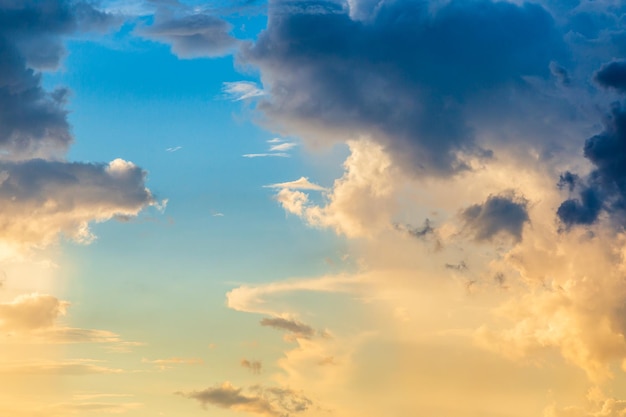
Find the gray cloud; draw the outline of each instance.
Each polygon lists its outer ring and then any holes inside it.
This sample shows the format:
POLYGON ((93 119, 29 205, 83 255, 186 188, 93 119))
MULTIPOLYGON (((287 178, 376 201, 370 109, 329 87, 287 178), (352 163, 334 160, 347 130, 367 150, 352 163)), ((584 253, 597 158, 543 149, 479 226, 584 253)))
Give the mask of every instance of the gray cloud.
POLYGON ((623 104, 617 102, 612 105, 611 113, 606 116, 604 131, 586 140, 584 148, 584 156, 593 164, 594 168, 584 179, 569 172, 562 175, 559 185, 566 183, 570 192, 574 191, 579 195, 568 199, 561 204, 557 211, 558 218, 568 227, 578 224, 587 225, 595 223, 603 211, 608 213, 613 219, 622 224, 626 219, 626 109, 623 104))
POLYGON ((97 30, 109 27, 117 21, 116 17, 97 10, 89 2, 55 0, 3 1, 0 5, 0 55, 2 59, 0 66, 0 159, 19 159, 62 155, 72 141, 72 137, 66 117, 67 113, 64 106, 68 92, 62 88, 52 91, 45 91, 41 84, 41 75, 33 69, 56 68, 66 53, 62 41, 64 36, 81 31, 97 30))
POLYGON ((550 78, 550 63, 561 56, 564 47, 552 18, 541 6, 527 3, 520 6, 505 2, 476 1, 472 2, 453 1, 434 9, 420 1, 361 2, 352 7, 331 1, 270 1, 268 26, 255 43, 243 48, 240 60, 260 68, 266 96, 260 99, 258 106, 272 126, 286 133, 296 134, 310 140, 318 140, 321 135, 344 139, 371 135, 392 151, 395 159, 413 172, 446 175, 468 168, 461 153, 482 157, 491 155, 478 146, 466 117, 468 102, 503 88, 527 89, 526 76, 550 78))
POLYGON ((95 220, 102 221, 118 216, 134 216, 146 205, 155 204, 155 200, 145 185, 146 172, 131 163, 118 159, 108 164, 75 163, 34 159, 20 162, 0 162, 0 203, 3 209, 0 219, 0 240, 23 245, 33 245, 46 244, 55 240, 59 232, 72 239, 80 241, 90 241, 88 222, 95 220))
POLYGON ((261 326, 267 326, 275 328, 275 329, 284 330, 293 334, 294 336, 302 338, 309 338, 313 337, 315 333, 314 329, 307 325, 303 323, 294 320, 290 320, 278 317, 273 318, 265 318, 260 321, 261 326))
POLYGON ((501 234, 506 234, 518 241, 522 239, 522 233, 524 224, 529 221, 527 206, 528 202, 522 198, 504 195, 490 195, 484 203, 472 205, 461 212, 461 217, 465 223, 466 227, 471 231, 477 241, 488 241, 501 234))
MULTIPOLYGON (((203 12, 191 12, 182 10, 182 16, 180 10, 161 9, 156 12, 155 20, 152 25, 139 28, 137 32, 140 36, 171 45, 172 53, 181 58, 216 57, 225 55, 232 51, 237 45, 238 41, 228 33, 233 29, 229 23, 213 15, 203 12)), ((181 9, 180 4, 177 8, 181 9)))
POLYGON ((289 417, 290 415, 306 411, 313 403, 303 395, 290 389, 274 388, 265 388, 261 386, 254 386, 249 389, 250 394, 244 394, 242 388, 238 388, 227 382, 220 385, 199 391, 194 391, 186 393, 179 392, 176 394, 199 401, 204 407, 209 405, 271 417, 289 417))
POLYGON ((613 61, 602 66, 599 71, 597 71, 594 77, 595 81, 599 83, 602 87, 613 88, 621 92, 626 92, 626 61, 621 60, 619 61, 613 61))

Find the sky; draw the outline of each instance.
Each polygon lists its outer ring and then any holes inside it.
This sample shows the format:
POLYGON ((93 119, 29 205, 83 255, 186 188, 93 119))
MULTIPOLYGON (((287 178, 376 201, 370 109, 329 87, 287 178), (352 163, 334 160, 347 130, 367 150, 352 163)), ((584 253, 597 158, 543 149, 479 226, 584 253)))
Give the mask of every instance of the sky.
POLYGON ((617 0, 266 0, 0 0, 0 387, 0 417, 156 417, 380 417, 626 417, 626 5, 617 0))

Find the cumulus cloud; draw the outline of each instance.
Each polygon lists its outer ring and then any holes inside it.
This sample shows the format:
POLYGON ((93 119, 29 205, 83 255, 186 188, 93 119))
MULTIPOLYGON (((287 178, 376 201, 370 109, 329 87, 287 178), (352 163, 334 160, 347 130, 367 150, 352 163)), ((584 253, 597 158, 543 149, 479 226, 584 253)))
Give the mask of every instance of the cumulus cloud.
POLYGON ((11 302, 0 304, 0 328, 9 331, 14 330, 21 331, 25 331, 50 327, 54 325, 58 317, 65 315, 68 302, 59 300, 55 297, 48 295, 32 294, 17 297, 17 298, 11 302))
POLYGON ((0 218, 1 241, 19 246, 44 246, 55 241, 59 233, 77 241, 87 242, 93 239, 88 226, 90 221, 104 221, 112 218, 134 216, 144 207, 156 203, 145 185, 145 171, 121 159, 105 164, 67 162, 62 159, 73 140, 65 108, 69 92, 64 87, 48 92, 42 85, 42 76, 39 70, 57 68, 65 53, 63 43, 64 37, 90 31, 104 31, 120 22, 120 17, 95 8, 93 2, 56 0, 4 2, 0 6, 0 54, 4 58, 0 64, 0 204, 3 208, 0 218))
POLYGON ((248 394, 243 394, 243 388, 238 388, 227 382, 222 383, 224 384, 202 390, 178 394, 190 399, 193 399, 201 403, 204 407, 211 405, 226 409, 271 417, 286 417, 303 412, 311 407, 312 401, 300 393, 289 389, 277 388, 272 387, 268 388, 257 386, 251 387, 248 394))
POLYGON ((238 41, 228 33, 233 29, 230 24, 222 19, 202 11, 195 12, 187 9, 178 4, 176 8, 159 8, 155 15, 152 25, 140 27, 137 31, 139 35, 156 41, 169 44, 173 53, 180 58, 187 59, 201 57, 218 57, 230 53, 237 45, 238 41))
POLYGON ((267 96, 259 102, 258 108, 277 128, 312 141, 321 141, 321 136, 355 139, 361 136, 370 136, 390 151, 394 159, 411 172, 446 175, 470 168, 464 155, 486 157, 491 155, 478 145, 466 116, 471 100, 503 90, 532 88, 525 80, 529 77, 549 78, 550 63, 563 55, 564 45, 550 14, 538 4, 481 1, 471 2, 454 1, 432 8, 422 2, 348 2, 347 6, 331 1, 307 1, 301 2, 275 1, 270 3, 268 26, 255 43, 242 50, 241 60, 259 67, 267 96), (325 28, 323 33, 313 28, 325 28))
POLYGON ((604 131, 587 139, 584 146, 584 155, 593 165, 594 169, 583 179, 567 171, 562 178, 561 183, 567 183, 569 189, 577 191, 578 195, 563 202, 558 209, 557 214, 561 221, 568 227, 577 224, 590 225, 597 221, 601 213, 605 212, 622 224, 626 217, 626 153, 626 110, 621 103, 615 102, 612 107, 610 114, 606 115, 604 131))
POLYGON ((54 0, 10 2, 0 5, 0 54, 3 58, 0 68, 0 159, 23 159, 33 157, 61 156, 73 140, 67 120, 67 112, 64 108, 68 93, 63 87, 53 91, 47 91, 42 87, 41 74, 33 69, 56 68, 65 54, 61 37, 74 33, 108 26, 115 20, 113 16, 95 9, 90 2, 54 0))
POLYGON ((484 203, 472 205, 461 212, 461 216, 466 225, 471 231, 477 241, 488 241, 501 234, 507 234, 518 241, 522 239, 523 225, 529 221, 527 209, 528 202, 524 199, 519 197, 503 195, 490 195, 484 203))
POLYGON ((155 205, 156 201, 145 185, 146 172, 129 162, 117 159, 107 164, 77 163, 33 159, 19 162, 0 162, 0 203, 3 207, 3 214, 0 218, 1 241, 23 245, 44 245, 53 242, 60 233, 71 239, 81 242, 88 242, 93 238, 88 226, 90 221, 104 221, 119 216, 134 216, 147 205, 155 205))
POLYGON ((344 175, 335 181, 331 189, 326 196, 326 205, 317 205, 310 203, 308 194, 293 188, 283 187, 276 196, 277 200, 287 212, 301 217, 312 226, 330 228, 349 237, 368 237, 378 230, 390 228, 394 202, 394 196, 397 190, 395 186, 399 176, 389 156, 379 144, 365 140, 349 143, 351 154, 344 163, 345 171, 344 175))

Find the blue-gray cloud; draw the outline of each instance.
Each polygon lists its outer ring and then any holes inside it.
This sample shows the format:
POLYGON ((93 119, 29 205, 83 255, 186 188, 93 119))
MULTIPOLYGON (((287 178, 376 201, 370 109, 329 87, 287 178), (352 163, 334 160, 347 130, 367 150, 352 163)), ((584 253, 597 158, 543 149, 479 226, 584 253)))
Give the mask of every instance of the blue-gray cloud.
POLYGON ((275 0, 270 3, 268 26, 255 43, 243 48, 240 60, 260 68, 265 90, 270 94, 261 100, 258 107, 274 127, 306 137, 324 132, 329 136, 347 138, 371 134, 393 153, 396 160, 414 172, 447 175, 468 168, 460 153, 485 157, 491 154, 478 146, 466 117, 468 101, 502 88, 527 88, 525 76, 551 77, 550 63, 563 55, 564 45, 551 15, 539 5, 526 3, 522 5, 487 1, 453 1, 433 10, 425 1, 358 2, 351 8, 334 1, 289 1, 275 0))
POLYGON ((621 92, 626 92, 626 61, 622 60, 617 61, 613 61, 602 66, 600 70, 595 74, 594 78, 602 87, 613 88, 621 92))
POLYGON ((216 16, 210 11, 192 9, 178 2, 172 2, 168 5, 162 3, 154 15, 154 20, 151 25, 138 28, 136 32, 139 35, 152 40, 168 44, 171 46, 172 53, 181 58, 216 57, 228 54, 237 46, 238 40, 231 36, 232 25, 224 20, 216 16))
POLYGON ((72 137, 67 119, 67 112, 64 107, 68 91, 62 88, 52 91, 47 91, 42 87, 41 74, 35 70, 56 68, 65 54, 62 37, 81 31, 100 30, 117 22, 117 17, 98 11, 88 2, 55 0, 4 1, 0 3, 0 94, 0 158, 17 159, 63 153, 72 141, 72 137))
POLYGON ((563 175, 559 184, 566 184, 570 192, 576 191, 578 195, 563 202, 558 209, 557 215, 567 228, 576 224, 589 225, 595 223, 603 211, 608 213, 615 220, 623 224, 626 219, 626 109, 623 104, 617 102, 612 105, 611 111, 605 119, 604 131, 586 140, 584 148, 584 156, 593 164, 594 168, 587 177, 583 178, 568 172, 563 175))
POLYGON ((490 195, 484 203, 472 205, 461 212, 461 217, 477 241, 488 241, 501 234, 509 235, 517 241, 521 240, 524 224, 529 221, 527 206, 528 202, 524 199, 505 195, 490 195))

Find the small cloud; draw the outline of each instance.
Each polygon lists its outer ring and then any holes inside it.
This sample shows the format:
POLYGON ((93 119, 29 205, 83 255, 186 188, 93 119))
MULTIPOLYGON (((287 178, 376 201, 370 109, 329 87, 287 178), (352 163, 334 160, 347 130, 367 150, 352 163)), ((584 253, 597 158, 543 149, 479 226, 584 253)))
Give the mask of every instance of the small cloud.
POLYGON ((497 235, 504 233, 509 235, 517 242, 521 241, 524 224, 529 222, 529 218, 527 209, 528 201, 523 198, 512 195, 490 195, 484 203, 473 205, 463 210, 461 214, 462 219, 473 234, 476 241, 490 241, 497 235))
POLYGON ((279 330, 284 330, 294 335, 294 337, 299 338, 310 339, 315 333, 313 328, 301 322, 294 320, 287 319, 279 317, 272 318, 265 318, 260 321, 261 326, 265 326, 272 327, 279 330))
POLYGON ((307 177, 302 177, 297 180, 288 182, 272 184, 264 186, 264 188, 287 189, 307 190, 324 191, 327 189, 316 184, 310 182, 307 177))
POLYGON ((274 138, 266 141, 268 142, 266 143, 279 143, 284 142, 284 140, 280 138, 274 138))
POLYGON ((229 382, 224 382, 223 384, 197 391, 187 392, 179 392, 175 394, 198 401, 203 406, 212 405, 220 408, 249 413, 270 417, 287 416, 307 411, 313 405, 312 401, 300 393, 287 388, 263 387, 258 385, 248 388, 249 393, 244 394, 243 389, 234 386, 229 382))
POLYGON ((253 374, 260 374, 262 370, 262 363, 259 361, 250 361, 246 359, 242 359, 240 363, 242 367, 249 369, 253 374))
POLYGON ((248 158, 273 157, 282 157, 287 158, 285 157, 290 157, 290 155, 286 153, 254 153, 252 154, 246 154, 242 155, 243 157, 248 158))
POLYGON ((457 264, 446 263, 445 266, 446 269, 450 269, 459 271, 463 271, 469 269, 464 261, 462 261, 457 264))
POLYGON ((275 145, 271 146, 270 149, 271 152, 281 152, 289 150, 297 146, 297 144, 292 142, 285 142, 275 145))
POLYGON ((261 89, 260 89, 256 83, 248 81, 240 81, 236 82, 224 82, 222 86, 222 91, 226 99, 233 101, 240 101, 257 97, 265 95, 265 92, 261 89))
POLYGON ((174 146, 176 147, 172 147, 166 148, 167 153, 168 152, 170 152, 172 153, 177 151, 183 148, 181 147, 183 146, 174 146))
POLYGON ((220 212, 212 211, 211 214, 214 217, 224 217, 224 214, 220 212))

